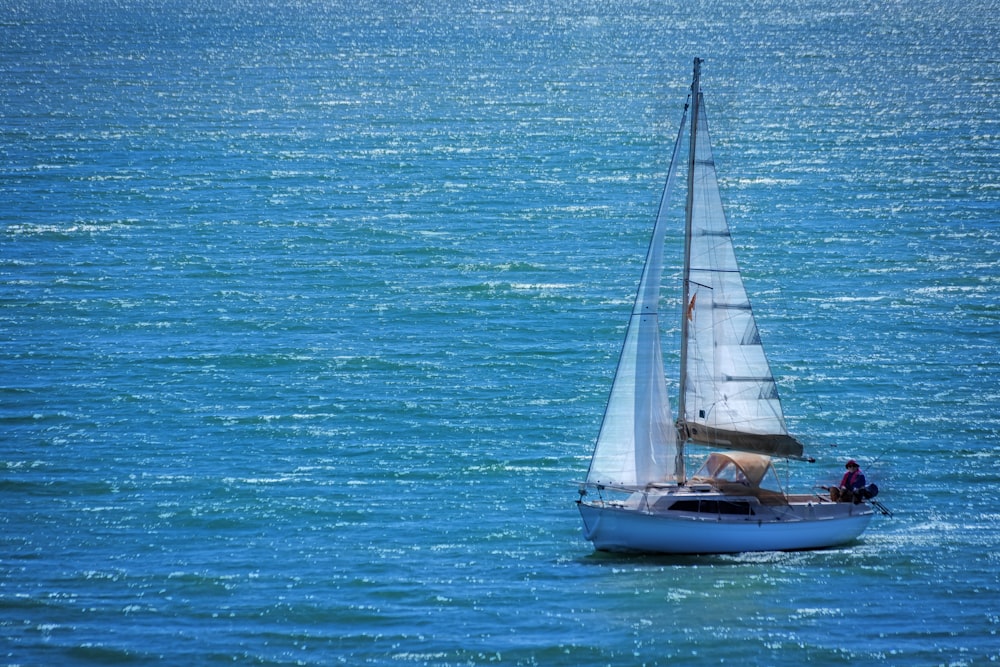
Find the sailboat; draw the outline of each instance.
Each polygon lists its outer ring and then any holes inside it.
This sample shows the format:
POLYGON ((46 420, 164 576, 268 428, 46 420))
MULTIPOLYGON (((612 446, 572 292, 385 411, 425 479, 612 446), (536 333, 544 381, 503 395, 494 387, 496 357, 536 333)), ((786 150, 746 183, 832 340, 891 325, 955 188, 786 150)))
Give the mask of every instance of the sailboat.
POLYGON ((655 225, 613 384, 585 482, 580 483, 578 505, 586 538, 602 551, 703 554, 819 549, 850 543, 864 531, 875 511, 867 502, 835 502, 817 492, 794 494, 784 492, 774 466, 774 459, 810 461, 801 442, 788 433, 779 396, 737 262, 719 189, 700 80, 701 59, 695 59, 692 85, 676 139, 655 225), (687 165, 677 420, 673 419, 664 370, 659 317, 664 238, 671 214, 670 197, 680 162, 687 165), (707 447, 701 467, 688 477, 685 447, 707 447), (686 157, 679 157, 689 113, 691 125, 686 157))

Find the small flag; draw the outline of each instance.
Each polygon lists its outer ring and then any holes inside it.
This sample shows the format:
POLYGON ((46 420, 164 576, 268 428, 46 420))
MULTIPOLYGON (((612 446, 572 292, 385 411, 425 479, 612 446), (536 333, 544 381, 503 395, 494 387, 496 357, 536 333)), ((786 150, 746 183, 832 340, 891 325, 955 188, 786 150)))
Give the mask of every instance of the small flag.
POLYGON ((686 310, 686 316, 689 321, 693 321, 693 313, 695 306, 697 295, 698 294, 694 294, 691 299, 686 310))

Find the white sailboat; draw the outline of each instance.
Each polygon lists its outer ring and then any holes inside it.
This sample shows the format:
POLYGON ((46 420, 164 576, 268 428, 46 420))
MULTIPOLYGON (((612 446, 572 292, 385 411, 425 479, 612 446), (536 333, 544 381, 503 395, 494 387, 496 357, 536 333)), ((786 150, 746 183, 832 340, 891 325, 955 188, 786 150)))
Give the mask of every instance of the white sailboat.
POLYGON ((805 460, 802 444, 788 433, 777 390, 738 267, 720 195, 700 85, 700 59, 695 59, 693 81, 675 145, 660 207, 617 370, 586 480, 581 484, 578 504, 586 536, 598 550, 690 554, 815 549, 850 543, 864 531, 874 513, 868 503, 835 502, 817 493, 792 495, 782 491, 771 457, 805 460), (670 197, 689 110, 691 123, 688 151, 678 416, 672 417, 661 352, 659 314, 664 239, 670 197), (711 453, 692 477, 685 470, 685 445, 695 445, 724 450, 711 453))

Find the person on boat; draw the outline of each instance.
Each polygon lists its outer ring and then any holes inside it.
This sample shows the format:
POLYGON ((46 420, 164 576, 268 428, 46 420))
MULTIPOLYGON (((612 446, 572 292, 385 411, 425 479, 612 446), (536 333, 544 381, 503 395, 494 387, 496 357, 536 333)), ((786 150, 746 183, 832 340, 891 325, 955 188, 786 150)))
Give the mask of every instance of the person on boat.
POLYGON ((864 493, 866 486, 866 480, 856 460, 850 459, 845 466, 847 470, 842 478, 838 487, 832 487, 830 490, 831 499, 835 502, 849 502, 860 503, 865 497, 864 493))

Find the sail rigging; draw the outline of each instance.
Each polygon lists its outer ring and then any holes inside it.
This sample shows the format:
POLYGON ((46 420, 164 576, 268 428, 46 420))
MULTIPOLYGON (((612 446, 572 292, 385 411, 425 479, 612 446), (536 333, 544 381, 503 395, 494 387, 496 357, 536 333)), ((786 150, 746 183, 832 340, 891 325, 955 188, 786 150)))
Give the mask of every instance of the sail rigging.
POLYGON ((720 193, 710 139, 707 115, 696 72, 693 94, 694 104, 690 150, 684 300, 682 323, 682 358, 679 430, 689 442, 774 456, 800 458, 804 452, 801 443, 788 433, 776 385, 758 331, 752 308, 740 273, 720 193))

